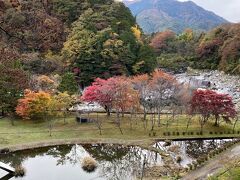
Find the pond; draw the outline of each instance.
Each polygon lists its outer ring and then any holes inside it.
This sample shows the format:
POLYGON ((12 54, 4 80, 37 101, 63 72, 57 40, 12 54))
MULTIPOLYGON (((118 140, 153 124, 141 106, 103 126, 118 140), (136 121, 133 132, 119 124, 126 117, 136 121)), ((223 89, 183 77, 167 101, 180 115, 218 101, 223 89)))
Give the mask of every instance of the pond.
MULTIPOLYGON (((13 167, 20 165, 26 169, 26 176, 19 178, 12 177, 11 180, 15 179, 20 180, 74 180, 78 179, 89 180, 125 180, 138 179, 142 176, 143 162, 145 162, 145 169, 158 166, 162 167, 167 164, 172 164, 176 167, 182 169, 202 154, 206 154, 211 150, 221 146, 225 143, 232 140, 225 139, 221 140, 214 139, 210 140, 198 140, 172 141, 170 146, 166 146, 162 140, 154 144, 151 151, 135 146, 127 146, 107 144, 95 144, 69 145, 59 146, 20 151, 5 155, 0 155, 0 161, 5 163, 13 167), (89 156, 93 157, 96 160, 98 165, 96 171, 89 173, 82 169, 82 159, 89 156), (182 160, 179 164, 176 159, 177 156, 181 156, 182 160)), ((0 177, 4 176, 6 173, 0 170, 0 177)), ((171 172, 165 172, 165 175, 171 176, 171 172)))

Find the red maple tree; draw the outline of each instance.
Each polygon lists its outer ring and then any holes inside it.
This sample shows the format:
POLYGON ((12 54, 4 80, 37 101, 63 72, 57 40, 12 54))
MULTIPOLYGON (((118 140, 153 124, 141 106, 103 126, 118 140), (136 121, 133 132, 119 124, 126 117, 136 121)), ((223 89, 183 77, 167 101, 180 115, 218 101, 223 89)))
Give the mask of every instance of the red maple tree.
POLYGON ((230 119, 235 117, 237 113, 235 109, 235 107, 231 97, 227 94, 222 94, 212 90, 198 90, 194 91, 193 96, 191 102, 191 113, 199 113, 201 114, 203 118, 202 122, 204 125, 211 115, 215 117, 215 126, 218 126, 220 118, 222 117, 224 121, 229 122, 230 122, 230 119))
POLYGON ((102 106, 106 111, 109 116, 110 114, 110 110, 112 109, 113 97, 112 99, 113 89, 113 85, 114 78, 110 78, 107 80, 102 79, 100 78, 96 78, 92 85, 86 88, 81 98, 83 101, 88 102, 96 102, 102 106))

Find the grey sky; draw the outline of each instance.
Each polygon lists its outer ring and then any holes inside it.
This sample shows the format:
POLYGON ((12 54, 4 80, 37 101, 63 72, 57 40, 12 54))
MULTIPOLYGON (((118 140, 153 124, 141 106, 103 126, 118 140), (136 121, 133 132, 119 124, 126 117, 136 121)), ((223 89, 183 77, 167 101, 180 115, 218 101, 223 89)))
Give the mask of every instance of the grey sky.
MULTIPOLYGON (((240 22, 240 0, 191 0, 200 6, 207 10, 209 10, 221 16, 227 20, 231 22, 240 22)), ((181 1, 189 1, 187 0, 178 0, 181 1)), ((127 0, 130 1, 135 1, 133 0, 127 0)), ((121 1, 123 0, 118 0, 121 1)))
MULTIPOLYGON (((228 20, 228 21, 235 22, 240 22, 240 0, 191 0, 194 2, 199 5, 205 9, 212 11, 218 15, 219 15, 228 20)), ((189 1, 187 0, 178 0, 181 1, 189 1)))

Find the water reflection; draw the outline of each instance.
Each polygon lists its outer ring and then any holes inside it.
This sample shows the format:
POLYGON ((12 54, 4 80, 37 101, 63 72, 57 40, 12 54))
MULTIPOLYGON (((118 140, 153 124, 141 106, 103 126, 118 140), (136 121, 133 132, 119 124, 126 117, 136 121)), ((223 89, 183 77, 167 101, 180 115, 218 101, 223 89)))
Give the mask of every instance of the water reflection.
POLYGON ((229 141, 233 141, 233 139, 210 139, 206 140, 192 140, 176 141, 172 141, 170 146, 164 146, 165 142, 160 141, 153 145, 155 147, 165 152, 170 154, 170 156, 174 159, 176 159, 177 156, 180 156, 182 160, 180 164, 181 166, 186 167, 187 167, 187 163, 188 164, 195 160, 199 157, 206 155, 212 150, 222 147, 223 145, 229 141))
POLYGON ((12 166, 21 165, 25 167, 27 171, 25 177, 17 179, 32 179, 36 180, 41 179, 46 179, 50 180, 61 179, 109 179, 115 180, 119 179, 124 180, 134 179, 140 173, 142 166, 144 156, 146 154, 147 166, 157 165, 161 165, 161 159, 160 155, 156 153, 151 151, 145 150, 139 147, 135 147, 131 146, 127 147, 115 145, 103 145, 97 144, 95 145, 84 145, 62 146, 43 148, 18 152, 16 152, 10 155, 0 156, 0 160, 5 163, 12 166), (81 166, 81 162, 83 158, 90 155, 98 162, 98 167, 96 171, 90 174, 82 170, 81 166))
MULTIPOLYGON (((7 155, 0 155, 0 161, 12 166, 22 165, 26 170, 26 176, 22 178, 12 178, 12 180, 16 179, 29 180, 73 180, 79 179, 88 180, 130 180, 140 176, 145 155, 146 157, 146 168, 156 166, 164 166, 169 164, 180 167, 185 167, 191 162, 200 156, 207 153, 211 150, 221 146, 229 140, 190 140, 188 141, 172 141, 171 146, 164 146, 164 142, 158 142, 152 146, 170 155, 169 158, 163 157, 158 153, 143 149, 137 146, 128 146, 105 144, 68 145, 42 148, 17 152, 7 155), (81 167, 81 162, 85 156, 91 156, 98 162, 98 168, 92 173, 85 172, 81 167), (176 162, 176 156, 181 156, 182 160, 180 164, 176 162)), ((0 178, 5 174, 0 172, 0 178)))

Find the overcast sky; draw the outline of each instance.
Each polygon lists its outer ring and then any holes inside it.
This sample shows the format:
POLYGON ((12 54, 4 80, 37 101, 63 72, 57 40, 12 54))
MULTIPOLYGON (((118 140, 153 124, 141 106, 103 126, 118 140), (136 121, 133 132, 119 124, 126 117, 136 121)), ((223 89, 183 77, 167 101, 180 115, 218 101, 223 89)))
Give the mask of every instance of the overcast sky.
MULTIPOLYGON (((240 22, 240 0, 191 0, 194 2, 199 5, 205 9, 212 11, 218 15, 219 15, 228 20, 228 21, 235 22, 240 22)), ((181 1, 188 1, 186 0, 178 0, 181 1)))
MULTIPOLYGON (((208 10, 212 11, 218 15, 222 16, 222 17, 231 22, 240 22, 240 0, 191 0, 194 2, 205 9, 208 10)), ((189 1, 187 0, 178 0, 181 1, 189 1)), ((127 0, 130 1, 135 1, 133 0, 127 0)))

